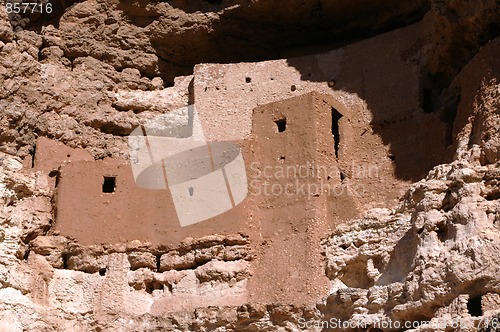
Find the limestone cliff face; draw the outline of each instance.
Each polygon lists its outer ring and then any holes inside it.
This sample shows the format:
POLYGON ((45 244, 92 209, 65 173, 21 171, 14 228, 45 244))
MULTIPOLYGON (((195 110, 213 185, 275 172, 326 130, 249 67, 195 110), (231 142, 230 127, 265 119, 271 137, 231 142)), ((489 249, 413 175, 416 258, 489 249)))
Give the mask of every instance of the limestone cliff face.
MULTIPOLYGON (((54 3, 54 14, 7 14, 3 1, 0 10, 0 331, 321 331, 343 321, 343 330, 495 331, 500 315, 500 45, 498 34, 500 5, 497 1, 386 1, 382 2, 304 1, 295 6, 273 1, 175 1, 163 2, 83 1, 54 3), (236 214, 241 220, 229 220, 224 230, 212 225, 192 233, 176 231, 179 241, 159 243, 149 239, 125 239, 109 243, 83 243, 59 230, 57 216, 58 182, 66 164, 82 160, 127 161, 127 136, 136 127, 157 116, 194 103, 201 111, 210 109, 216 116, 205 120, 222 135, 235 134, 251 155, 276 148, 263 146, 252 128, 252 112, 283 112, 306 103, 310 92, 315 97, 312 109, 334 108, 340 116, 331 133, 342 138, 335 151, 328 151, 337 164, 331 177, 340 188, 351 188, 345 196, 329 199, 316 192, 306 206, 274 199, 252 199, 246 214, 236 214), (285 49, 319 45, 333 42, 335 50, 296 58, 278 59, 285 49), (377 174, 358 175, 351 166, 356 160, 375 167, 377 174), (398 328, 392 323, 420 322, 429 323, 398 328), (352 192, 352 188, 364 188, 362 196, 352 192), (233 127, 225 131, 222 121, 233 127)), ((319 139, 318 158, 326 158, 319 139)), ((308 54, 311 48, 292 51, 308 54)), ((278 155, 278 163, 285 162, 285 155, 278 155)))

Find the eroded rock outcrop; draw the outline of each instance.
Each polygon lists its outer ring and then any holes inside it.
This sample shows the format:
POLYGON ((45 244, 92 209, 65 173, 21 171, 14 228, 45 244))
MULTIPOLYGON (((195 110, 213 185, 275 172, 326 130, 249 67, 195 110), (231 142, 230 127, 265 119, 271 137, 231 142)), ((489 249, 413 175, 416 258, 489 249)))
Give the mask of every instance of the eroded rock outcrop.
MULTIPOLYGON (((464 323, 473 324, 470 308, 473 299, 498 293, 497 283, 498 265, 498 201, 490 199, 484 192, 492 172, 496 172, 499 164, 492 164, 487 166, 473 165, 461 161, 436 167, 426 179, 412 186, 407 193, 397 214, 381 217, 378 211, 376 218, 361 220, 350 226, 340 227, 332 237, 325 242, 327 261, 327 273, 332 281, 332 292, 327 301, 327 316, 355 322, 364 322, 368 327, 371 321, 429 321, 434 317, 436 324, 419 329, 436 331, 437 322, 447 321, 451 328, 453 319, 462 318, 464 323)), ((498 311, 497 307, 482 310, 479 303, 480 315, 490 315, 498 311)))

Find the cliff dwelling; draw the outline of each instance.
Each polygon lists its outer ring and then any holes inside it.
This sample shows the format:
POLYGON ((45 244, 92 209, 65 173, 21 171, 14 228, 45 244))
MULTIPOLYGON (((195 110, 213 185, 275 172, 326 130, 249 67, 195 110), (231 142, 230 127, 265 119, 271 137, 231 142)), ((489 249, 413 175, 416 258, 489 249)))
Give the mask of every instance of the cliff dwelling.
POLYGON ((500 61, 499 13, 497 1, 386 0, 381 2, 305 1, 291 7, 272 0, 239 1, 72 1, 61 4, 45 2, 33 6, 7 0, 0 7, 0 331, 351 331, 490 331, 500 318, 499 248, 500 234, 500 61))
MULTIPOLYGON (((145 189, 137 184, 129 164, 113 159, 96 161, 85 158, 63 161, 57 168, 57 190, 54 200, 55 212, 55 231, 84 245, 96 245, 137 240, 163 246, 176 246, 184 239, 191 236, 201 237, 213 234, 230 235, 244 230, 252 243, 271 242, 263 247, 253 247, 259 257, 254 266, 256 273, 249 280, 248 288, 259 301, 269 302, 283 300, 292 303, 308 303, 327 291, 327 279, 316 279, 321 273, 321 256, 315 244, 321 240, 320 235, 335 227, 342 220, 359 217, 367 204, 381 204, 399 196, 405 183, 395 175, 394 161, 387 153, 387 148, 376 133, 366 133, 370 124, 363 121, 362 115, 347 108, 331 95, 312 92, 260 106, 253 109, 251 134, 248 139, 233 141, 240 147, 245 165, 248 188, 248 195, 240 204, 219 215, 185 227, 180 222, 171 191, 165 185, 163 189, 145 189), (262 286, 264 280, 272 280, 267 289, 262 286), (283 248, 291 256, 283 257, 283 248), (286 288, 278 288, 276 284, 286 284, 286 288), (288 287, 295 284, 293 292, 288 287)), ((35 166, 50 162, 43 159, 44 154, 55 161, 54 154, 46 153, 46 149, 58 149, 46 139, 41 139, 35 154, 35 166)), ((192 161, 181 167, 190 167, 192 161)), ((164 179, 159 171, 158 178, 164 179)))
MULTIPOLYGON (((252 64, 197 65, 192 83, 194 104, 177 113, 187 118, 172 118, 172 124, 151 120, 136 129, 148 163, 136 175, 130 162, 112 158, 96 160, 83 150, 73 150, 42 137, 38 140, 34 154, 34 168, 54 175, 54 232, 86 246, 125 243, 136 240, 154 245, 152 269, 158 272, 168 269, 161 267, 169 249, 181 245, 186 238, 201 238, 215 234, 223 236, 240 233, 248 237, 248 260, 252 265, 252 274, 243 279, 245 291, 237 288, 234 303, 244 303, 248 298, 266 303, 281 301, 298 304, 310 303, 328 292, 328 280, 322 273, 322 256, 319 245, 323 236, 346 220, 361 217, 366 209, 386 206, 400 197, 411 178, 419 177, 422 170, 438 158, 445 158, 447 146, 443 141, 430 147, 421 140, 429 132, 443 132, 444 124, 423 109, 418 78, 413 68, 404 63, 397 48, 405 49, 411 42, 397 39, 399 34, 420 34, 418 27, 410 27, 404 32, 394 32, 364 46, 355 44, 339 52, 252 64), (178 180, 168 176, 172 169, 184 169, 181 182, 195 179, 196 168, 209 168, 201 156, 213 150, 218 142, 229 142, 239 149, 244 162, 246 195, 215 216, 184 224, 172 185, 178 180), (195 135, 194 110, 207 145, 188 145, 190 151, 200 151, 191 156, 168 151, 172 132, 182 141, 195 135), (373 53, 386 52, 384 45, 391 42, 394 56, 384 57, 384 75, 397 71, 398 85, 378 82, 379 72, 359 71, 361 67, 376 68, 381 57, 363 57, 368 46, 373 53), (294 71, 294 66, 311 70, 311 80, 301 80, 294 71), (336 72, 335 86, 324 76, 327 69, 336 72), (412 142, 411 154, 399 147, 408 144, 399 141, 412 142), (177 121, 187 121, 180 130, 172 127, 177 121), (380 94, 386 95, 382 100, 371 97, 380 94), (155 176, 146 178, 146 170, 155 176), (224 82, 241 82, 229 86, 224 82), (347 77, 361 77, 353 81, 347 77)), ((194 197, 194 204, 187 208, 187 214, 196 207, 199 187, 189 185, 183 189, 183 201, 194 197)), ((208 188, 209 197, 222 199, 219 183, 208 188)), ((201 175, 226 168, 222 165, 214 168, 211 158, 212 168, 201 171, 201 175)), ((361 283, 370 284, 371 277, 360 275, 361 283)), ((96 270, 103 271, 110 268, 102 263, 96 270)), ((65 267, 72 258, 67 255, 63 260, 65 267)), ((201 295, 195 303, 209 301, 201 295)))

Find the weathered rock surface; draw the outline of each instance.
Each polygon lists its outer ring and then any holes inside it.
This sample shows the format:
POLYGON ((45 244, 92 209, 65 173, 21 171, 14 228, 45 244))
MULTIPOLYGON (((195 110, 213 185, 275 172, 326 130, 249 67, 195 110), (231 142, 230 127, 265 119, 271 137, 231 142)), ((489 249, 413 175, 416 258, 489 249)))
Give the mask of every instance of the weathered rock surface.
POLYGON ((52 15, 40 15, 36 18, 25 15, 10 15, 11 22, 16 31, 22 30, 41 29, 45 47, 59 47, 68 59, 88 56, 103 60, 117 69, 136 68, 145 76, 161 75, 170 82, 177 76, 188 73, 194 64, 202 62, 223 62, 246 61, 277 57, 282 49, 314 43, 344 39, 346 34, 356 37, 407 24, 420 18, 430 6, 430 1, 390 1, 383 3, 351 4, 347 1, 324 2, 304 1, 298 6, 284 6, 274 1, 252 1, 244 0, 224 2, 203 1, 195 2, 181 0, 165 2, 136 1, 131 3, 122 1, 102 3, 92 2, 66 2, 64 13, 56 5, 52 15), (379 15, 370 15, 374 10, 379 15))
MULTIPOLYGON (((298 7, 274 1, 190 1, 150 2, 140 1, 66 2, 65 9, 56 6, 52 16, 7 14, 3 3, 0 12, 0 331, 299 331, 328 331, 327 322, 344 322, 344 330, 489 331, 498 329, 486 323, 500 320, 500 74, 499 1, 391 1, 357 4, 346 1, 303 1, 298 7), (158 115, 198 101, 201 107, 226 110, 234 105, 234 116, 244 127, 232 131, 243 138, 249 134, 250 113, 255 106, 313 90, 333 94, 346 105, 358 107, 370 133, 383 135, 382 126, 396 126, 399 131, 381 138, 377 153, 392 161, 394 148, 406 155, 422 153, 426 146, 448 143, 444 153, 454 155, 452 162, 437 165, 443 156, 434 156, 421 170, 433 169, 408 188, 397 205, 365 199, 359 208, 364 217, 337 221, 331 233, 309 233, 304 245, 320 237, 314 252, 323 252, 324 264, 320 278, 329 281, 329 291, 315 302, 301 305, 252 302, 249 283, 264 250, 281 245, 281 260, 301 238, 267 239, 258 244, 244 232, 185 239, 176 245, 157 245, 139 241, 86 245, 59 234, 53 227, 57 214, 53 201, 59 174, 58 165, 80 159, 128 158, 126 136, 137 126, 158 115), (198 65, 202 62, 235 62, 277 58, 286 48, 333 42, 344 43, 417 21, 430 9, 420 26, 426 31, 414 42, 416 26, 393 34, 405 46, 394 66, 414 68, 411 77, 382 84, 384 67, 364 68, 358 58, 364 45, 373 44, 377 55, 398 53, 400 49, 384 50, 384 36, 312 57, 315 71, 338 68, 320 77, 307 77, 309 68, 295 58, 250 64, 198 65), (424 136, 405 132, 406 116, 440 133, 438 137, 412 144, 411 139, 428 139, 424 136), (390 85, 415 80, 405 99, 394 95, 390 85), (45 146, 55 163, 38 163, 34 155, 37 147, 45 146), (408 115, 378 118, 374 106, 386 116, 400 104, 408 106, 408 115), (271 73, 281 80, 271 88, 258 82, 271 73), (388 323, 428 322, 403 328, 388 323), (57 146, 44 138, 50 138, 66 145, 57 146)), ((394 173, 405 181, 421 175, 394 173)), ((250 219, 246 225, 258 234, 250 219)), ((269 283, 262 289, 278 288, 269 283)))
POLYGON ((332 294, 328 297, 327 316, 356 322, 373 320, 412 321, 435 319, 434 324, 441 319, 451 319, 459 317, 472 321, 467 310, 467 301, 491 293, 498 293, 498 231, 498 200, 485 199, 483 191, 489 172, 498 168, 498 164, 483 166, 459 162, 436 167, 425 180, 411 186, 398 210, 399 214, 392 214, 381 217, 379 211, 374 211, 378 216, 338 228, 335 234, 325 242, 327 262, 327 274, 332 281, 332 294), (453 311, 450 307, 462 294, 466 301, 453 311))
POLYGON ((482 1, 474 3, 457 0, 449 1, 432 1, 432 13, 435 31, 433 35, 433 41, 434 47, 432 51, 432 55, 429 59, 429 69, 435 75, 436 83, 444 89, 443 83, 449 83, 473 57, 476 54, 480 47, 497 37, 500 31, 500 13, 498 9, 498 1, 493 0, 489 1, 482 1))

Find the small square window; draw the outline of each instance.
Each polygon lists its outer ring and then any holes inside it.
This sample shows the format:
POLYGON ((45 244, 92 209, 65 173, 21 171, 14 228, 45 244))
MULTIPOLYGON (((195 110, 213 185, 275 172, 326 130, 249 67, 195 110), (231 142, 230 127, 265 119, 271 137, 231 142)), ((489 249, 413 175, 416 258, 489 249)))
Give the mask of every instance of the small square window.
POLYGON ((104 176, 104 178, 102 186, 102 192, 105 193, 111 193, 115 192, 116 184, 116 177, 112 176, 104 176))
POLYGON ((275 120, 275 124, 276 123, 278 130, 278 132, 284 132, 286 129, 286 118, 281 118, 283 119, 275 120))

